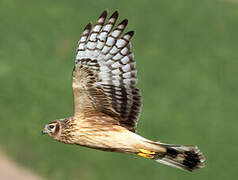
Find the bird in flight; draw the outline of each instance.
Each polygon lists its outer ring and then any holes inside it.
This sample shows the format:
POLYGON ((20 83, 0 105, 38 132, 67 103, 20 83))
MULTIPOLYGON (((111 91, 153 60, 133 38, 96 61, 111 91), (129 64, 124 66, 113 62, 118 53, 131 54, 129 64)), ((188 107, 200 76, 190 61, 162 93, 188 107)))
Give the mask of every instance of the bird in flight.
POLYGON ((85 28, 78 43, 74 67, 72 77, 72 83, 74 99, 74 116, 55 120, 45 125, 42 134, 47 134, 55 140, 68 144, 78 145, 105 151, 118 152, 133 154, 184 170, 192 171, 204 167, 205 158, 196 145, 192 146, 168 144, 149 140, 135 133, 138 119, 141 111, 142 101, 140 90, 135 87, 137 80, 137 72, 133 52, 132 54, 130 41, 135 32, 133 30, 123 34, 129 20, 125 19, 120 23, 115 26, 119 14, 117 10, 107 19, 107 11, 104 10, 93 27, 90 22, 85 28))

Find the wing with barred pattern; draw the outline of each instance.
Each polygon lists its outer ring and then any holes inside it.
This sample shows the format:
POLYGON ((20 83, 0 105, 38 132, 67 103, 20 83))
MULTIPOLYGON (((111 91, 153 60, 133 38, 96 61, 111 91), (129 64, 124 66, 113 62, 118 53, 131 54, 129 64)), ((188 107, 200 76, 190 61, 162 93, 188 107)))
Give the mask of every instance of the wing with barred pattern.
POLYGON ((140 91, 135 86, 137 82, 137 75, 136 66, 133 54, 131 50, 130 38, 131 39, 135 31, 130 31, 122 35, 123 32, 127 25, 128 21, 127 19, 124 20, 114 28, 116 22, 118 18, 118 11, 114 12, 106 23, 107 11, 104 11, 99 18, 93 28, 90 22, 87 26, 86 26, 79 41, 77 51, 73 76, 74 108, 75 117, 76 116, 81 113, 98 112, 102 112, 113 117, 117 118, 120 125, 125 127, 134 132, 136 127, 137 120, 138 120, 142 104, 140 91))

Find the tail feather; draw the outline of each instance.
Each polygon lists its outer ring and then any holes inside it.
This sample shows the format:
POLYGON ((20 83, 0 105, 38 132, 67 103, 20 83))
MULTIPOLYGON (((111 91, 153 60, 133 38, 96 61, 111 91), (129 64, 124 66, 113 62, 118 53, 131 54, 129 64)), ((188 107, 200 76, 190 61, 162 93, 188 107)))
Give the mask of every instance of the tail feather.
POLYGON ((158 152, 159 153, 155 152, 153 155, 152 159, 163 164, 178 168, 183 170, 194 171, 201 168, 205 166, 204 162, 205 160, 205 158, 198 148, 197 146, 176 145, 174 145, 157 142, 153 142, 153 144, 156 144, 160 146, 161 147, 162 146, 166 148, 166 152, 162 154, 158 152))
POLYGON ((167 151, 163 158, 158 158, 156 161, 176 167, 180 169, 182 169, 190 171, 194 171, 197 169, 199 169, 205 166, 204 162, 205 160, 205 158, 198 148, 197 146, 193 146, 175 145, 163 144, 167 149, 167 151))

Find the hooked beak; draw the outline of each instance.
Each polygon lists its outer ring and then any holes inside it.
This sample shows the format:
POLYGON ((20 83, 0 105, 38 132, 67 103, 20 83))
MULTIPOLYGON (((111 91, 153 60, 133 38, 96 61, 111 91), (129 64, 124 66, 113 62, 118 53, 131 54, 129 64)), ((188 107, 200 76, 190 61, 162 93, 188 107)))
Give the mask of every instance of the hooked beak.
POLYGON ((45 128, 41 131, 42 136, 43 135, 47 134, 47 132, 45 128))

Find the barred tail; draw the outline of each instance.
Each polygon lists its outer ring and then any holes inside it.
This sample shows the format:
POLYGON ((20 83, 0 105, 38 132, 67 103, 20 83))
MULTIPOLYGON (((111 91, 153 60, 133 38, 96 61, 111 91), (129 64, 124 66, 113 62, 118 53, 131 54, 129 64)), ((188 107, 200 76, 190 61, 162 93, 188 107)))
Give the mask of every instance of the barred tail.
MULTIPOLYGON (((142 153, 149 152, 149 154, 147 155, 143 155, 143 157, 149 158, 161 163, 164 164, 184 170, 193 171, 194 171, 201 168, 205 166, 204 162, 205 158, 198 148, 197 146, 176 145, 160 143, 161 142, 159 142, 153 142, 154 146, 155 144, 158 145, 161 149, 161 146, 166 148, 166 152, 164 153, 149 151, 145 151, 142 153)), ((142 155, 139 152, 138 155, 142 155)))

